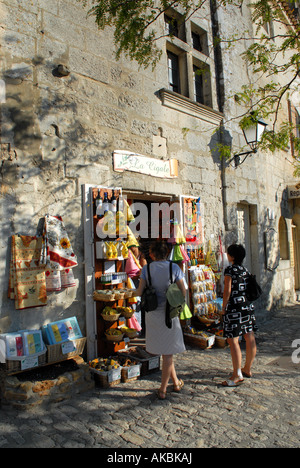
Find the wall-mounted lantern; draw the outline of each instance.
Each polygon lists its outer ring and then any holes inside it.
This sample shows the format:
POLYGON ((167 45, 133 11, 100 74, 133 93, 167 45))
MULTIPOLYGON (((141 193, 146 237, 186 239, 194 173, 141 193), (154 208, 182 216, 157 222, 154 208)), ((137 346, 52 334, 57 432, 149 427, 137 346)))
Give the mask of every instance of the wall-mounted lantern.
POLYGON ((259 118, 257 119, 253 117, 253 124, 242 130, 247 144, 251 147, 251 151, 242 152, 234 155, 232 159, 229 160, 229 163, 234 161, 235 167, 236 168, 242 164, 246 159, 249 155, 257 152, 258 143, 260 142, 267 125, 267 124, 263 119, 259 118), (241 162, 241 156, 245 156, 243 160, 241 162))

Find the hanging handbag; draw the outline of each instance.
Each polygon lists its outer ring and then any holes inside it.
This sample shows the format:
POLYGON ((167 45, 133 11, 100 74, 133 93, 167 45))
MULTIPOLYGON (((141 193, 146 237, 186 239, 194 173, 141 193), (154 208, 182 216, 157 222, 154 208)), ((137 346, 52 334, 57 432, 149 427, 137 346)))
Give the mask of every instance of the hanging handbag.
POLYGON ((167 327, 170 328, 172 327, 172 319, 180 316, 180 315, 184 310, 185 302, 185 298, 181 291, 178 287, 176 283, 173 283, 172 270, 172 262, 170 262, 170 280, 171 284, 168 287, 166 294, 166 318, 165 322, 167 327))
POLYGON ((150 266, 148 262, 147 266, 148 274, 148 285, 146 285, 141 297, 141 309, 147 312, 152 311, 156 309, 158 305, 157 295, 155 290, 151 283, 150 266))

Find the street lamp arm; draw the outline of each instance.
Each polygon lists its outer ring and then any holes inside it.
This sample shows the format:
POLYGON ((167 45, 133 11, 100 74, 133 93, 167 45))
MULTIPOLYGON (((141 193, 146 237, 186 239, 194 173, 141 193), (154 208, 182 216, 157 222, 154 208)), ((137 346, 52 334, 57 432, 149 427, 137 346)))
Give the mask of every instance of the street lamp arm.
POLYGON ((240 153, 234 155, 228 162, 230 164, 233 160, 235 164, 235 168, 236 168, 243 163, 250 154, 257 153, 257 149, 253 149, 253 150, 240 153), (241 155, 246 157, 241 161, 240 160, 241 155))

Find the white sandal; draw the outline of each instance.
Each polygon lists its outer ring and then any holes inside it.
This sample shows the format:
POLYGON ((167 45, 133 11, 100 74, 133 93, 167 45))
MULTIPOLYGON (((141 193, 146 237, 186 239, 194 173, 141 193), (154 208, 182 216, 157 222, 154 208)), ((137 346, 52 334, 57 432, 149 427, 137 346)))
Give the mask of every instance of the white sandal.
POLYGON ((237 381, 232 380, 228 379, 230 380, 223 381, 221 385, 225 387, 236 387, 240 385, 244 382, 244 379, 241 379, 237 381))

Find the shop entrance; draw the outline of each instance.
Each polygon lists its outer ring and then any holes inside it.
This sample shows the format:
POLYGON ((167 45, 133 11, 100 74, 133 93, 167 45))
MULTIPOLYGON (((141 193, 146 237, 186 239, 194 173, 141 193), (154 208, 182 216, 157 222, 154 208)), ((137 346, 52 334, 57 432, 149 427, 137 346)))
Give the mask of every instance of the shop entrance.
POLYGON ((293 219, 292 220, 292 237, 293 241, 294 261, 294 265, 295 285, 295 290, 298 291, 300 290, 300 215, 295 215, 293 219))
MULTIPOLYGON (((126 284, 123 280, 122 272, 124 272, 125 262, 121 254, 116 257, 108 257, 109 246, 105 244, 106 238, 102 236, 101 226, 110 229, 109 221, 102 226, 101 222, 104 218, 102 213, 97 214, 98 206, 102 207, 104 213, 105 195, 107 195, 112 211, 114 206, 113 199, 116 200, 117 210, 120 205, 120 198, 127 201, 129 206, 134 208, 134 219, 132 223, 128 218, 126 223, 132 230, 137 239, 140 238, 149 250, 149 245, 152 239, 168 239, 170 228, 170 216, 175 217, 171 209, 173 202, 180 210, 180 203, 174 196, 145 193, 132 190, 123 190, 119 187, 106 187, 86 184, 82 186, 83 204, 85 256, 84 260, 85 272, 86 322, 87 340, 87 358, 90 360, 105 353, 104 346, 109 348, 110 344, 105 337, 107 330, 116 327, 115 322, 104 321, 102 315, 103 310, 108 303, 106 297, 94 300, 94 291, 122 289, 126 284), (98 197, 103 200, 97 204, 98 197), (104 256, 104 246, 106 251, 104 256)), ((113 302, 121 307, 122 297, 113 302)), ((109 241, 115 239, 110 237, 109 241)), ((112 339, 113 347, 115 345, 112 339)))
POLYGON ((237 242, 241 244, 245 247, 246 253, 246 257, 243 263, 246 268, 258 277, 259 277, 259 271, 258 267, 259 263, 258 234, 258 222, 257 205, 244 203, 239 203, 237 206, 237 214, 238 236, 237 242))
MULTIPOLYGON (((136 195, 133 193, 127 193, 124 190, 123 195, 126 198, 135 218, 134 222, 130 223, 130 226, 136 237, 140 239, 142 245, 147 251, 151 242, 152 241, 157 239, 168 240, 171 234, 171 221, 175 218, 180 219, 180 205, 179 200, 173 200, 172 197, 149 195, 136 195)), ((150 260, 148 256, 147 260, 150 260)))

